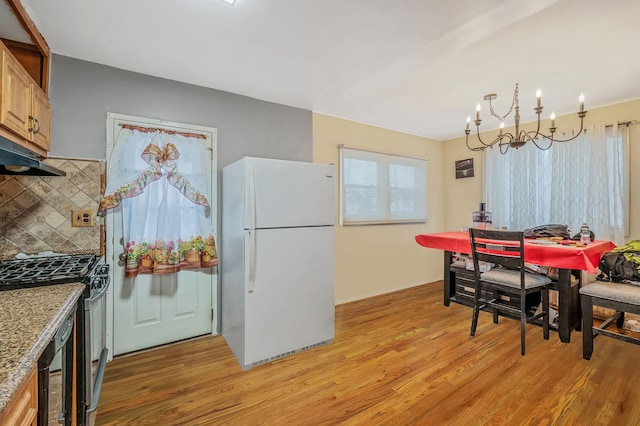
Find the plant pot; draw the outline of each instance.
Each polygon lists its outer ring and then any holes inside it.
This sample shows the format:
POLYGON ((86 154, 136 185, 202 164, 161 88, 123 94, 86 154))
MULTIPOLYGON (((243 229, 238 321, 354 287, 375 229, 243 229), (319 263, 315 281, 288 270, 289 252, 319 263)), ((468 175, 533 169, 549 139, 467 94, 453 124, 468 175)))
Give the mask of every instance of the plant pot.
POLYGON ((126 269, 134 269, 138 268, 139 262, 137 258, 133 259, 127 259, 126 264, 126 269))
POLYGON ((152 262, 151 259, 147 258, 144 258, 140 260, 140 262, 141 266, 146 267, 150 267, 152 266, 152 262))
POLYGON ((210 262, 211 260, 211 256, 208 254, 202 254, 202 262, 210 262))
POLYGON ((185 253, 185 258, 187 262, 192 263, 200 262, 201 258, 201 257, 200 253, 194 250, 190 250, 185 253))

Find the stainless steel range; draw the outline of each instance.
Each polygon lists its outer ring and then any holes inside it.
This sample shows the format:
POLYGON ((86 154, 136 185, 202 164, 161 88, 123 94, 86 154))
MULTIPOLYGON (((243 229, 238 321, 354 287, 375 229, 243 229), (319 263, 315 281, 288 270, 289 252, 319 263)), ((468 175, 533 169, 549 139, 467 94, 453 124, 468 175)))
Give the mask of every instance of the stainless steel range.
MULTIPOLYGON (((75 333, 77 343, 76 362, 79 367, 76 373, 77 398, 76 411, 79 426, 89 424, 96 409, 108 353, 106 345, 106 296, 109 285, 109 265, 103 262, 103 258, 93 254, 82 254, 78 255, 62 255, 14 260, 0 261, 0 291, 75 282, 86 283, 86 288, 79 302, 77 310, 75 333)), ((55 354, 60 351, 63 355, 62 370, 62 386, 71 386, 72 368, 69 347, 67 343, 73 318, 67 319, 59 331, 45 350, 39 361, 39 401, 45 403, 38 406, 39 424, 47 424, 49 409, 48 404, 49 370, 55 354)), ((68 397, 63 403, 57 420, 66 425, 71 423, 71 405, 68 397)))

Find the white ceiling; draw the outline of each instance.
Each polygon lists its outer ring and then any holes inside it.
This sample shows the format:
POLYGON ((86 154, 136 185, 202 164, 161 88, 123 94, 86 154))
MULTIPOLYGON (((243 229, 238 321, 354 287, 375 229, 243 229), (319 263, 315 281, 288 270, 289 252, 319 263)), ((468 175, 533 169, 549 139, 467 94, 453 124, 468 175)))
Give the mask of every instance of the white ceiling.
POLYGON ((520 84, 522 122, 532 120, 536 88, 541 88, 545 118, 553 111, 558 115, 577 111, 579 93, 584 92, 587 109, 640 97, 640 1, 561 0, 237 0, 233 7, 219 0, 122 0, 100 1, 66 0, 21 0, 54 53, 160 77, 212 88, 442 140, 462 136, 467 115, 473 115, 476 103, 482 101, 486 127, 497 128, 497 121, 488 119, 488 109, 482 98, 487 93, 497 93, 496 112, 503 114, 509 108, 515 82, 520 84))

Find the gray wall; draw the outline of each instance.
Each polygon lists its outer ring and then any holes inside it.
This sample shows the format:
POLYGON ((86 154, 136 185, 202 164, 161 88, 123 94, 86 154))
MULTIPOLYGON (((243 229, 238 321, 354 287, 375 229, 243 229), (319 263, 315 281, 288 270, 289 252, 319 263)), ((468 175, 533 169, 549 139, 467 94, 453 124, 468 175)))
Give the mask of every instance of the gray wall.
POLYGON ((51 70, 50 94, 51 110, 51 156, 88 159, 106 159, 106 116, 107 112, 192 124, 217 128, 218 166, 218 243, 221 239, 221 173, 224 166, 246 156, 312 161, 312 115, 311 111, 280 105, 230 93, 163 79, 53 54, 51 70))
POLYGON ((106 113, 110 112, 205 126, 217 128, 218 154, 218 169, 245 156, 251 156, 308 161, 312 161, 312 112, 229 93, 159 78, 57 55, 53 55, 52 62, 50 91, 51 113, 51 155, 74 158, 104 159, 106 147, 106 113))

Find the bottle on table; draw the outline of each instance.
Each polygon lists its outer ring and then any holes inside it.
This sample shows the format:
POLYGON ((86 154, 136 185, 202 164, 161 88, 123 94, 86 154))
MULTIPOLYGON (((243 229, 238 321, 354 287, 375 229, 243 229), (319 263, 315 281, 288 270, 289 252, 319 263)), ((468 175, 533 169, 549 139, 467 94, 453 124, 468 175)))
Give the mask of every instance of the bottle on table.
POLYGON ((590 243, 591 241, 590 234, 590 230, 587 224, 583 223, 580 229, 580 243, 586 245, 590 243))

